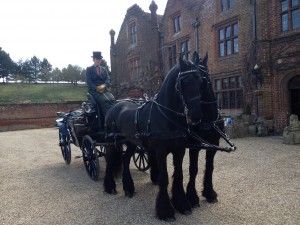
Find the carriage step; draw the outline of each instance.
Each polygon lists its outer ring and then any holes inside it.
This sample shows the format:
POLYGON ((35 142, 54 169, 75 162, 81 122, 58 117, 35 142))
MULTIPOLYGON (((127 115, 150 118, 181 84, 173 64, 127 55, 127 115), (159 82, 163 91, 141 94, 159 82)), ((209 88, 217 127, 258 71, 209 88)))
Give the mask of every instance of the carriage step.
POLYGON ((75 159, 78 159, 84 157, 82 156, 75 156, 75 159))

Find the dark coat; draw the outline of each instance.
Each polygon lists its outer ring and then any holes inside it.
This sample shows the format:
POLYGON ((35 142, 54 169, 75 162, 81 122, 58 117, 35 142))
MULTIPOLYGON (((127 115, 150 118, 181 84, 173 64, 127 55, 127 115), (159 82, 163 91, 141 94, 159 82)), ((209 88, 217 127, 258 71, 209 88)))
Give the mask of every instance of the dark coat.
POLYGON ((110 78, 107 71, 105 67, 100 66, 100 70, 101 74, 100 76, 97 74, 95 65, 93 65, 91 66, 86 68, 86 82, 89 88, 89 90, 96 91, 97 87, 98 86, 102 84, 106 84, 107 87, 111 87, 110 78))

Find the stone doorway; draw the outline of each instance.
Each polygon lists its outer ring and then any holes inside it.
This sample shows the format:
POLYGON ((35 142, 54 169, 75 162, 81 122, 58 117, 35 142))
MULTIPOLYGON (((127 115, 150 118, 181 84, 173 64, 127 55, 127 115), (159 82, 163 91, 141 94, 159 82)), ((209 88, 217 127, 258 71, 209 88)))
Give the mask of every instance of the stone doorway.
POLYGON ((296 76, 290 80, 288 84, 288 88, 290 93, 290 108, 291 114, 297 114, 300 121, 300 76, 296 76))

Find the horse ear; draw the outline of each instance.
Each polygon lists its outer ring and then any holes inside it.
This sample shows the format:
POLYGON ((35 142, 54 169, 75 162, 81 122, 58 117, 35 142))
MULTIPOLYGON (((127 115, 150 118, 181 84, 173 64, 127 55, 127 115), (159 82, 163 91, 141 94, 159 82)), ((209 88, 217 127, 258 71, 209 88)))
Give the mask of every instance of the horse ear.
POLYGON ((207 67, 208 59, 208 52, 206 52, 206 54, 203 60, 203 64, 206 68, 207 67))
POLYGON ((194 64, 199 65, 200 63, 201 58, 200 60, 199 55, 196 51, 195 51, 193 54, 193 60, 194 64))

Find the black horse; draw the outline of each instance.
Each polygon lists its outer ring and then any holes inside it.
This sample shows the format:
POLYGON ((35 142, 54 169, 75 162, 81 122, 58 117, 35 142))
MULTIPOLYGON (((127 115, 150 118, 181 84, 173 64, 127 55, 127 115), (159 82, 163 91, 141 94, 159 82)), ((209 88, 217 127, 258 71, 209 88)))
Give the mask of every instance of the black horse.
POLYGON ((236 148, 224 132, 224 122, 220 115, 208 71, 207 62, 208 56, 207 53, 203 60, 199 59, 195 60, 195 63, 199 68, 204 79, 207 84, 202 93, 202 98, 201 100, 203 116, 201 123, 197 126, 195 126, 190 134, 190 140, 188 141, 190 146, 189 153, 190 164, 189 171, 190 179, 187 186, 186 195, 192 206, 199 206, 199 199, 195 185, 195 181, 198 171, 198 158, 201 148, 206 149, 206 162, 204 175, 202 196, 204 196, 209 203, 215 203, 218 201, 217 194, 214 190, 212 181, 214 166, 214 158, 217 151, 218 150, 229 152, 234 151, 236 148), (220 140, 221 136, 232 148, 227 148, 219 147, 220 140), (197 146, 201 146, 200 148, 195 147, 197 146))
MULTIPOLYGON (((131 157, 136 147, 139 146, 146 148, 150 156, 149 163, 151 167, 151 179, 153 183, 158 183, 159 187, 159 191, 156 201, 156 213, 159 219, 168 220, 174 220, 175 209, 184 214, 189 214, 191 211, 191 205, 185 193, 183 185, 182 163, 185 152, 187 135, 191 127, 199 123, 202 117, 201 90, 203 90, 203 80, 198 66, 191 61, 185 61, 180 58, 179 64, 173 67, 166 77, 158 94, 152 99, 140 107, 133 103, 129 102, 120 102, 111 108, 106 115, 105 124, 108 142, 114 141, 115 145, 107 146, 107 153, 106 157, 107 163, 104 181, 104 187, 106 192, 111 194, 116 193, 116 185, 114 179, 114 175, 120 168, 121 164, 123 160, 123 189, 126 195, 130 197, 134 194, 134 184, 130 174, 129 165, 131 157), (168 192, 168 186, 167 155, 173 153, 173 159, 174 169, 171 201, 168 192), (121 143, 126 143, 127 148, 122 158, 121 143)), ((194 52, 193 59, 199 59, 199 55, 194 52)))

